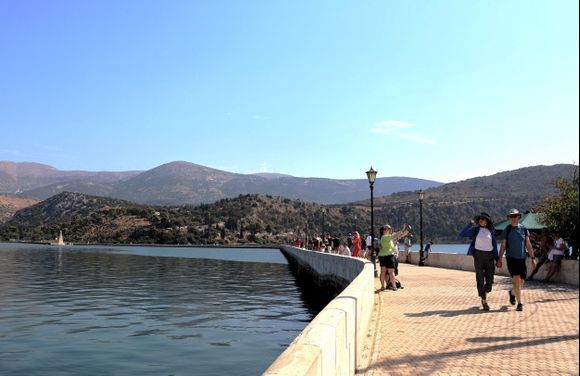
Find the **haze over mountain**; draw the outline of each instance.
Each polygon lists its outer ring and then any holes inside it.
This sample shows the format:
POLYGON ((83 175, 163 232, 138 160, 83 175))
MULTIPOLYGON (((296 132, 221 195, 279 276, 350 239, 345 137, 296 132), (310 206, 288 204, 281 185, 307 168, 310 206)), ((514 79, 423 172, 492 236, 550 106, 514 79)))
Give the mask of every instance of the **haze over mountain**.
MULTIPOLYGON (((338 204, 361 200, 369 196, 369 185, 366 179, 339 180, 320 178, 302 178, 279 174, 236 174, 182 161, 177 161, 162 165, 147 171, 107 172, 61 171, 50 166, 34 163, 0 162, 0 193, 16 193, 41 200, 65 191, 122 199, 150 205, 191 205, 214 202, 224 198, 235 197, 241 194, 261 194, 285 197, 324 204, 338 204)), ((442 185, 442 183, 422 179, 403 177, 385 177, 376 179, 374 195, 379 196, 401 191, 423 189, 442 185)))

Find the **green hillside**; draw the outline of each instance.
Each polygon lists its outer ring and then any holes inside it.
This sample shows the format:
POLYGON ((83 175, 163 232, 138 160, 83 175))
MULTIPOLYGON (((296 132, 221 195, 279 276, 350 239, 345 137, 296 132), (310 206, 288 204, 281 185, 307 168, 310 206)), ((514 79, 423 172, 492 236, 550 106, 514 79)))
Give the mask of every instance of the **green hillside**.
MULTIPOLYGON (((370 231, 370 201, 365 201, 351 204, 323 205, 285 198, 257 194, 243 195, 211 204, 196 206, 148 206, 125 201, 65 192, 17 212, 12 218, 0 227, 0 240, 18 240, 47 241, 56 237, 61 229, 67 242, 94 243, 221 244, 236 244, 252 242, 262 244, 288 242, 297 237, 312 236, 327 232, 343 238, 355 230, 365 233, 370 231)), ((424 227, 425 239, 432 239, 438 242, 460 242, 457 233, 474 215, 482 211, 488 212, 496 222, 503 220, 508 210, 514 206, 522 211, 533 210, 541 201, 557 192, 551 182, 557 177, 569 178, 577 167, 572 165, 532 167, 464 181, 426 190, 424 205, 424 227)), ((416 192, 401 192, 375 199, 375 235, 382 224, 388 223, 398 229, 406 222, 412 226, 418 239, 419 221, 419 204, 416 192)))
POLYGON ((278 243, 292 240, 298 233, 302 236, 320 231, 324 220, 328 229, 333 229, 340 233, 348 231, 348 213, 352 209, 328 208, 324 217, 321 205, 271 196, 243 195, 233 199, 225 199, 211 205, 172 207, 158 207, 135 204, 125 201, 65 192, 17 212, 11 220, 0 226, 0 240, 50 241, 62 230, 66 242, 85 243, 126 243, 191 244, 278 243))

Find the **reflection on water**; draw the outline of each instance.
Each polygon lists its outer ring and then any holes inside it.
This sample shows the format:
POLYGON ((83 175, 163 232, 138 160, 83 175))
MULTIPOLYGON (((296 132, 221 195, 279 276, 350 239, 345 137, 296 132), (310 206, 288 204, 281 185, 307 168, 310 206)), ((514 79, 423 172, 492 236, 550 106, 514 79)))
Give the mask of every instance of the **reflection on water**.
MULTIPOLYGON (((0 375, 256 375, 264 371, 313 317, 303 302, 287 264, 227 261, 194 258, 147 256, 99 250, 0 245, 0 375)), ((266 254, 277 250, 260 250, 266 254)), ((163 249, 158 249, 157 254, 163 254, 163 249)))

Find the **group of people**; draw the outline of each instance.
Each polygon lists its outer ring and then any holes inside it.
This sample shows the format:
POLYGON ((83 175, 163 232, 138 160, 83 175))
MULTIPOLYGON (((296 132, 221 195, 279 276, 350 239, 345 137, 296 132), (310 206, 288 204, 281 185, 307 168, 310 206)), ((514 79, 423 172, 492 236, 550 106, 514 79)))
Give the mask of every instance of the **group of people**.
POLYGON ((398 290, 396 277, 398 273, 398 244, 400 240, 408 235, 411 227, 407 224, 404 224, 402 231, 395 232, 390 225, 386 224, 380 228, 379 232, 380 238, 378 246, 378 257, 381 270, 380 271, 380 275, 381 291, 388 289, 394 291, 398 290))
MULTIPOLYGON (((518 222, 523 215, 516 209, 511 209, 507 215, 510 223, 502 232, 500 240, 497 238, 493 221, 489 214, 482 212, 470 221, 460 232, 459 236, 471 238, 467 254, 473 256, 477 290, 484 311, 491 310, 487 299, 493 288, 495 269, 503 267, 504 253, 508 271, 512 279, 512 288, 508 291, 510 304, 516 306, 516 311, 524 311, 523 288, 525 281, 530 281, 544 263, 550 266, 543 281, 549 281, 559 269, 567 247, 559 232, 555 231, 551 233, 544 229, 539 240, 525 227, 518 222), (527 276, 526 258, 531 257, 531 262, 534 268, 531 274, 527 276)), ((398 244, 404 238, 405 251, 411 248, 411 227, 406 223, 400 231, 395 231, 388 223, 380 228, 379 239, 373 239, 369 234, 365 239, 356 231, 344 241, 326 234, 323 238, 317 237, 308 242, 307 248, 312 250, 362 258, 370 258, 377 250, 380 269, 380 290, 397 290, 398 260, 398 244)), ((433 241, 429 241, 421 252, 419 265, 424 265, 430 252, 433 241)))
MULTIPOLYGON (((370 234, 364 238, 356 231, 348 236, 344 242, 339 237, 334 237, 327 233, 323 238, 316 237, 308 241, 308 244, 303 244, 298 238, 294 244, 298 247, 303 247, 315 251, 371 259, 373 254, 377 255, 380 266, 380 272, 381 290, 389 289, 396 291, 398 284, 396 278, 398 270, 399 242, 405 237, 404 245, 406 251, 410 250, 412 244, 410 231, 412 227, 405 223, 401 231, 395 232, 390 225, 386 224, 379 229, 379 238, 374 239, 370 234)), ((426 260, 430 251, 429 248, 433 243, 432 240, 422 252, 421 260, 426 260)))
POLYGON ((353 234, 349 234, 346 238, 341 240, 340 237, 332 236, 328 233, 323 236, 322 238, 317 236, 309 240, 307 245, 301 243, 300 239, 296 239, 295 246, 302 247, 315 251, 355 257, 366 258, 370 255, 370 251, 372 248, 372 237, 363 238, 357 230, 353 234), (371 244, 368 247, 367 244, 371 244))
POLYGON ((543 229, 541 233, 539 242, 537 236, 531 235, 530 238, 533 245, 536 251, 537 260, 537 264, 533 271, 526 279, 527 281, 531 281, 539 270, 544 264, 548 264, 548 270, 543 280, 544 282, 548 282, 559 270, 567 249, 567 245, 562 238, 560 232, 556 230, 551 233, 546 229, 543 229))
POLYGON ((494 280, 495 268, 501 268, 503 264, 504 253, 508 271, 512 279, 512 288, 508 291, 510 304, 516 306, 516 311, 523 311, 524 306, 523 299, 523 287, 526 280, 531 280, 542 265, 548 261, 551 262, 550 267, 545 279, 547 282, 557 271, 563 258, 566 247, 564 242, 556 230, 551 239, 545 230, 539 249, 541 255, 539 263, 536 258, 536 251, 532 245, 532 237, 528 229, 519 223, 522 215, 517 209, 511 209, 506 216, 511 222, 502 232, 499 250, 493 222, 489 214, 483 212, 478 215, 462 229, 459 236, 472 238, 467 254, 474 256, 474 265, 476 276, 477 291, 484 311, 489 311, 490 309, 487 299, 492 290, 494 280), (527 277, 526 259, 529 254, 534 271, 527 277))

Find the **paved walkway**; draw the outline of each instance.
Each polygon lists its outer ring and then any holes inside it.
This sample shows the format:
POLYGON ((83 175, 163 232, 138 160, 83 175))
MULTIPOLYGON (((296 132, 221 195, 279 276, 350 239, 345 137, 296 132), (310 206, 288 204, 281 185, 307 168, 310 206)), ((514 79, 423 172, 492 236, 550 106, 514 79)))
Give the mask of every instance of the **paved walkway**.
MULTIPOLYGON (((512 279, 496 275, 494 289, 488 299, 492 311, 482 312, 476 289, 474 273, 461 271, 401 264, 399 278, 405 288, 398 291, 385 291, 377 293, 371 326, 363 352, 368 365, 361 373, 368 376, 393 375, 579 375, 579 289, 571 286, 533 282, 526 283, 524 290, 524 312, 518 312, 509 303, 508 292, 512 279)), ((375 282, 377 289, 381 286, 377 277, 375 282)))

